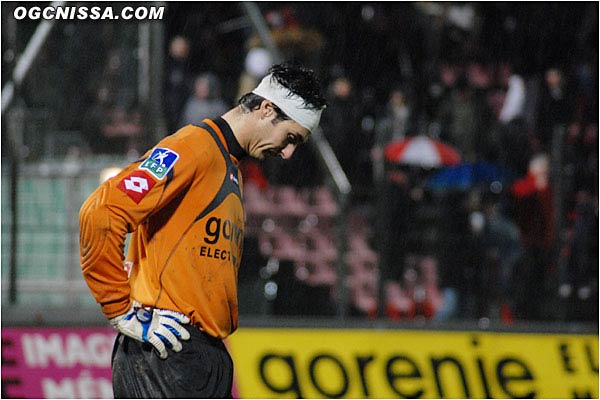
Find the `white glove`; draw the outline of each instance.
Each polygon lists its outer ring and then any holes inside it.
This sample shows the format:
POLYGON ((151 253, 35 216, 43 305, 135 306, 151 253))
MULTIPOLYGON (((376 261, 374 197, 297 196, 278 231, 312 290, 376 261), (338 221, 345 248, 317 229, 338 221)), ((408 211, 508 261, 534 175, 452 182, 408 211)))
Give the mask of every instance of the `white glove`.
POLYGON ((161 359, 166 359, 168 354, 166 348, 168 345, 173 351, 178 352, 182 350, 182 345, 179 339, 183 340, 187 340, 191 337, 189 333, 181 324, 186 324, 190 322, 189 318, 183 314, 169 310, 145 308, 141 307, 140 303, 134 302, 130 310, 125 314, 116 317, 109 320, 112 326, 125 335, 139 341, 151 344, 158 352, 161 359))

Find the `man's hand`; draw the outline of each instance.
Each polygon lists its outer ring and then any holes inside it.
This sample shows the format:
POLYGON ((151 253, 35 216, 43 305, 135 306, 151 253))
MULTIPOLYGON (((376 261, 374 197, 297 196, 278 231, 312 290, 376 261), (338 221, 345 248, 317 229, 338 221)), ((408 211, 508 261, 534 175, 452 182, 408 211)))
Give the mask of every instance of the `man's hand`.
POLYGON ((166 348, 167 346, 176 352, 181 351, 182 345, 179 339, 187 341, 190 337, 190 333, 180 324, 186 324, 190 321, 188 317, 180 313, 172 311, 159 309, 152 309, 140 307, 140 303, 134 302, 131 308, 126 314, 110 319, 110 324, 123 334, 136 340, 151 344, 158 352, 161 359, 166 359, 168 354, 166 348))

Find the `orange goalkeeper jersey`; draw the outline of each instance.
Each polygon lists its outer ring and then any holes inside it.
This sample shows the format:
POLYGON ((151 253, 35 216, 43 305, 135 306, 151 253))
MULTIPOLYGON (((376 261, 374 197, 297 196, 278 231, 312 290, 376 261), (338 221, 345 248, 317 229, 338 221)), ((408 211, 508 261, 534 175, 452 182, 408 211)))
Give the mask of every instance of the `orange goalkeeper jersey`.
POLYGON ((80 211, 80 250, 83 275, 91 291, 108 319, 127 312, 134 299, 144 305, 177 311, 189 316, 193 325, 215 337, 224 338, 237 328, 238 311, 237 294, 237 278, 242 254, 244 227, 244 218, 241 197, 242 181, 237 166, 239 158, 245 154, 225 121, 220 118, 206 121, 200 126, 186 126, 174 134, 163 139, 140 160, 129 165, 115 177, 103 183, 84 203, 80 211), (122 253, 127 232, 132 233, 127 257, 122 253))

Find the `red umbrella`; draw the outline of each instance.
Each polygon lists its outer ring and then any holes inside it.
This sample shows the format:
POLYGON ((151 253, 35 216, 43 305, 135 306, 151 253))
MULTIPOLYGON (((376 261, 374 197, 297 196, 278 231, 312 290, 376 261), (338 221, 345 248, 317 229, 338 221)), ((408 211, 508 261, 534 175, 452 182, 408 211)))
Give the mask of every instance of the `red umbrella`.
POLYGON ((461 158, 457 150, 451 146, 442 142, 423 135, 417 136, 391 143, 385 147, 385 157, 388 162, 402 164, 415 165, 425 167, 435 167, 445 165, 455 165, 461 163, 461 158))

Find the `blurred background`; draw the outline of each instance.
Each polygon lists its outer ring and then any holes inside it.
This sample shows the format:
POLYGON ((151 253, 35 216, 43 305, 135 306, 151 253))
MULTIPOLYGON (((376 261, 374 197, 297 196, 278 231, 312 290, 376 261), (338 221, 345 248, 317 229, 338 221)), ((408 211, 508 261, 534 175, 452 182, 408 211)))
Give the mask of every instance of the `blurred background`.
MULTIPOLYGON (((519 320, 598 321, 598 4, 436 3, 259 3, 255 11, 249 4, 224 2, 179 3, 167 3, 163 21, 55 21, 9 107, 2 109, 2 306, 30 304, 76 309, 92 304, 79 270, 77 213, 81 203, 100 182, 109 167, 122 167, 181 126, 224 113, 263 76, 274 60, 298 60, 316 70, 327 92, 329 107, 322 120, 322 139, 328 142, 349 184, 333 179, 316 146, 301 148, 290 163, 245 161, 247 225, 244 266, 240 270, 240 306, 243 315, 315 315, 394 319, 499 319, 508 324, 519 320), (270 37, 262 40, 253 13, 258 10, 270 37)), ((2 84, 4 88, 40 21, 13 19, 14 3, 2 3, 2 84)))
MULTIPOLYGON (((248 327, 369 328, 372 332, 443 331, 593 334, 578 358, 571 355, 575 338, 557 337, 562 369, 571 380, 575 371, 588 371, 597 388, 598 280, 598 3, 347 2, 137 2, 134 6, 165 7, 162 20, 16 20, 12 13, 21 3, 2 1, 2 168, 1 229, 3 397, 111 397, 109 356, 113 331, 85 331, 107 325, 82 278, 79 264, 78 211, 85 198, 103 181, 178 128, 223 114, 258 83, 272 63, 295 59, 317 71, 330 103, 309 144, 298 149, 290 162, 243 160, 244 200, 247 220, 243 262, 239 272, 240 331, 231 340, 235 362, 259 370, 236 350, 236 343, 245 343, 248 327), (63 354, 49 350, 62 341, 68 358, 88 369, 57 372, 57 381, 41 380, 44 391, 33 390, 33 373, 9 369, 23 366, 47 368, 47 359, 63 354), (102 373, 88 368, 95 350, 103 349, 102 373), (95 333, 107 338, 105 348, 93 345, 95 333), (69 327, 83 330, 62 332, 59 340, 50 329, 69 327), (74 343, 89 344, 89 353, 75 351, 74 343), (575 368, 572 360, 589 360, 586 368, 575 368), (81 390, 93 375, 93 391, 81 390)), ((238 377, 239 395, 255 397, 286 395, 280 385, 270 385, 260 363, 262 383, 247 384, 248 374, 238 377)), ((521 355, 541 345, 539 341, 523 350, 493 341, 506 336, 488 336, 488 358, 504 347, 521 355)), ((310 396, 332 396, 316 382, 312 371, 298 381, 310 396)), ((500 383, 475 396, 517 396, 500 383)), ((462 348, 443 335, 424 345, 462 348)), ((567 387, 562 378, 546 378, 544 388, 567 387)), ((471 354, 480 341, 465 334, 468 345, 460 354, 471 354)), ((429 397, 445 397, 434 370, 438 389, 424 392, 429 397)), ((270 349, 280 335, 267 330, 265 342, 270 349)), ((597 391, 572 391, 568 396, 597 397, 597 391)), ((369 336, 348 342, 345 349, 370 340, 369 336)), ((103 2, 117 11, 131 4, 103 2)), ((26 8, 50 6, 49 2, 30 2, 26 8)), ((369 397, 362 369, 363 392, 349 392, 369 397)), ((294 340, 286 351, 302 353, 294 340)), ((303 397, 293 381, 291 397, 303 397)), ((455 395, 471 397, 463 375, 464 391, 455 395)), ((413 343, 410 336, 400 336, 397 343, 413 343)), ((66 5, 91 6, 96 3, 70 2, 66 5)), ((384 397, 402 395, 397 391, 379 394, 384 397)), ((440 381, 452 386, 461 379, 440 381)), ((549 397, 564 396, 557 388, 549 397)), ((243 355, 255 346, 243 346, 243 355)))
MULTIPOLYGON (((78 210, 83 201, 101 181, 137 158, 159 140, 189 123, 220 115, 236 104, 240 95, 252 90, 273 62, 296 59, 317 71, 330 102, 317 133, 289 162, 244 160, 242 165, 247 222, 243 264, 238 274, 241 323, 264 327, 289 318, 370 326, 497 329, 530 329, 598 333, 598 3, 347 2, 191 2, 139 3, 135 6, 165 6, 161 21, 51 21, 23 80, 15 80, 16 69, 41 22, 12 17, 18 3, 2 2, 2 326, 69 324, 101 325, 105 323, 80 274, 78 246, 78 210), (5 108, 5 90, 11 82, 15 90, 5 108)), ((101 3, 119 10, 125 3, 101 3)))

